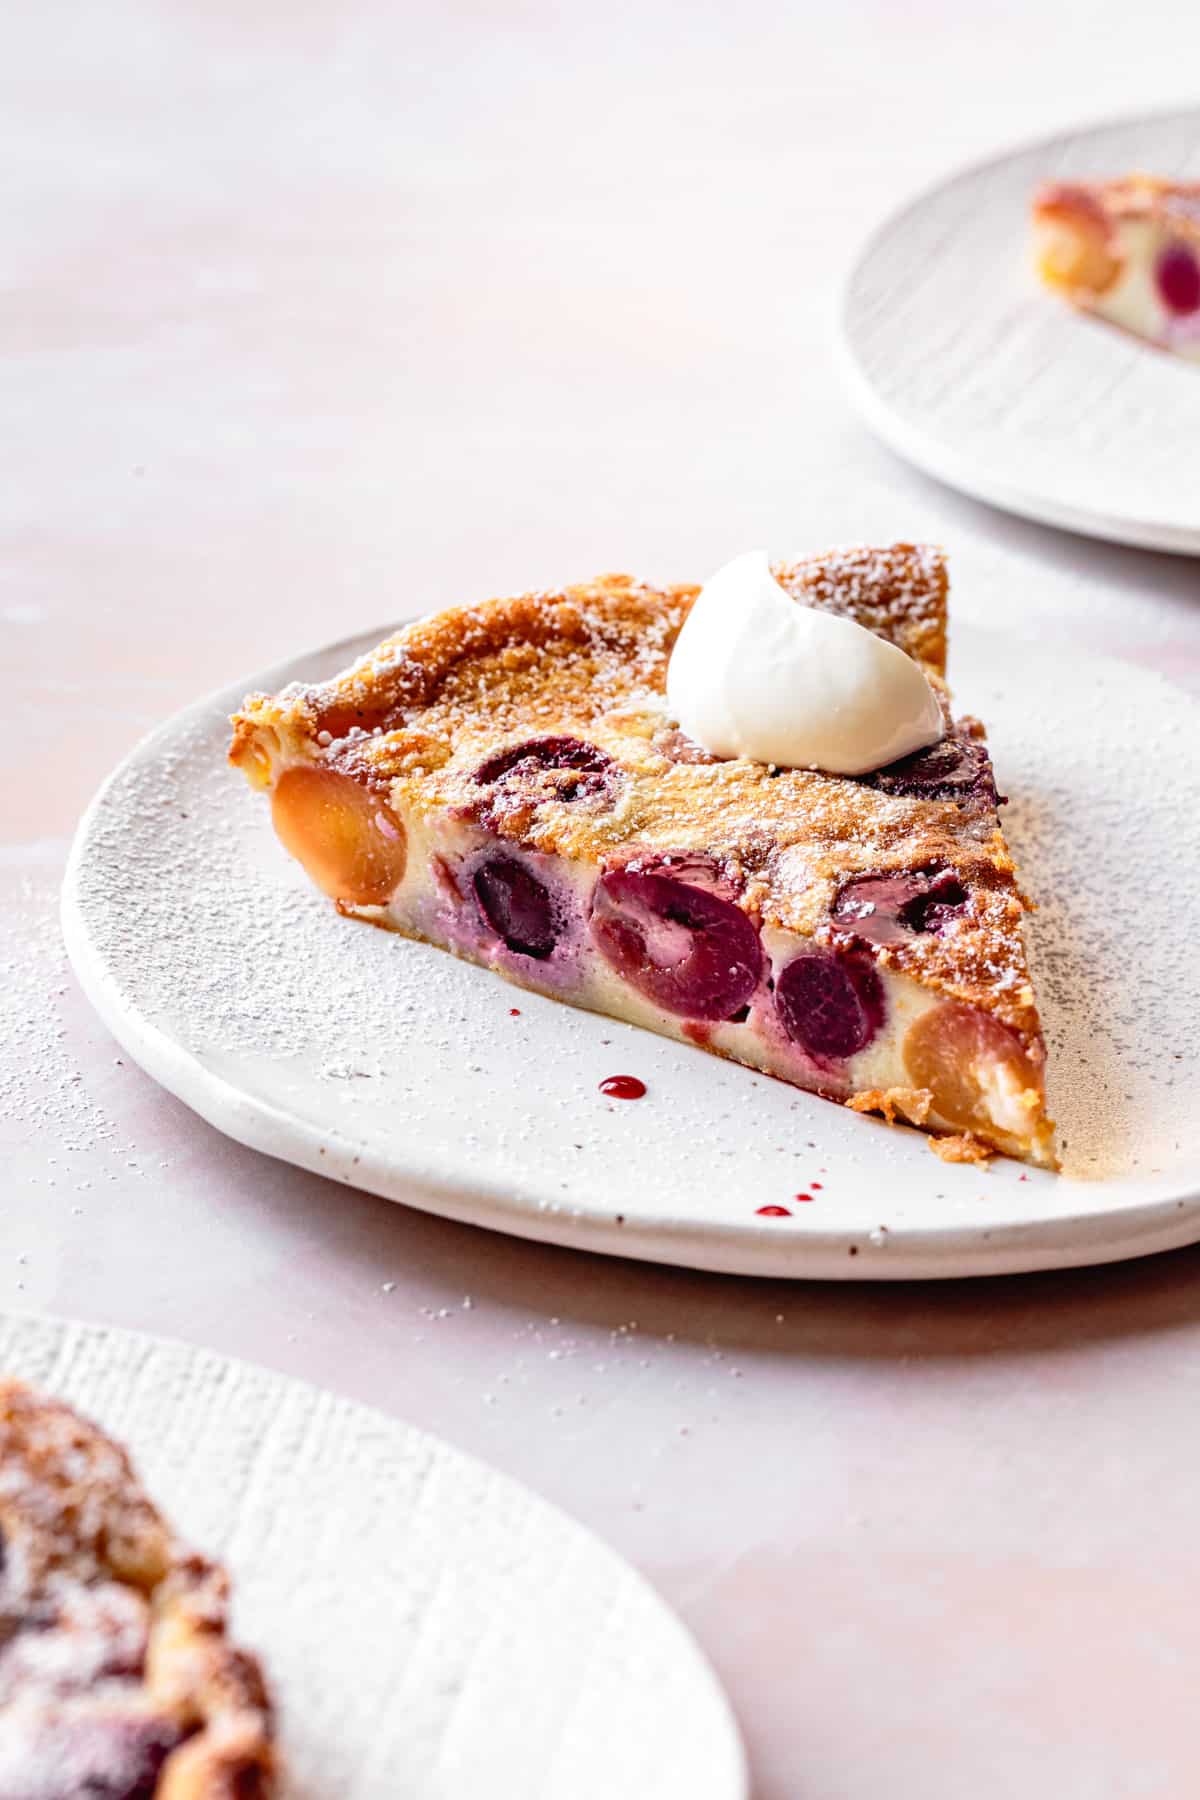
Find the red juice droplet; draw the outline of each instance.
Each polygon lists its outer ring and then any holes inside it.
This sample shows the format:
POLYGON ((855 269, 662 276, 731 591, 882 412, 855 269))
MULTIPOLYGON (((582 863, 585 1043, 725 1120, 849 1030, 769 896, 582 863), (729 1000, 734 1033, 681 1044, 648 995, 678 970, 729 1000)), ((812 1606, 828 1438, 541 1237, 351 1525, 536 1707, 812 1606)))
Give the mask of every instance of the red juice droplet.
POLYGON ((793 1200, 798 1203, 811 1203, 814 1197, 811 1193, 804 1192, 793 1195, 793 1200))
POLYGON ((520 1016, 520 1009, 514 1007, 510 1009, 510 1016, 516 1017, 520 1016))
POLYGON ((599 1084, 600 1091, 610 1097, 626 1100, 637 1100, 646 1094, 646 1085, 639 1078, 627 1075, 617 1075, 606 1079, 599 1084))
POLYGON ((791 1216, 789 1209, 779 1205, 766 1205, 756 1209, 757 1216, 778 1217, 787 1217, 791 1216))

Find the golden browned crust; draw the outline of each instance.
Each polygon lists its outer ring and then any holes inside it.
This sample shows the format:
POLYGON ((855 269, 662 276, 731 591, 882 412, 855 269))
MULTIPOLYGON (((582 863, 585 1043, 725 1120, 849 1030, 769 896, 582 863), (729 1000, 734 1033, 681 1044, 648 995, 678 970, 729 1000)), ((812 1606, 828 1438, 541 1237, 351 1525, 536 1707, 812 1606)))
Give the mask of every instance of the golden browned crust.
MULTIPOLYGON (((878 1113, 892 1126, 898 1121, 925 1128, 933 1110, 933 1094, 927 1089, 893 1088, 865 1090, 848 1098, 844 1103, 848 1109, 862 1113, 878 1113)), ((997 1151, 993 1146, 974 1134, 967 1132, 954 1134, 932 1133, 928 1139, 930 1149, 947 1163, 986 1164, 997 1151)), ((1051 1166, 1055 1166, 1050 1150, 1049 1127, 1043 1126, 1034 1134, 1034 1141, 1040 1143, 1046 1152, 1045 1161, 1051 1166)))
POLYGON ((228 1641, 228 1579, 219 1565, 181 1549, 141 1487, 124 1450, 65 1404, 38 1394, 13 1379, 0 1380, 0 1792, 41 1800, 67 1793, 154 1794, 167 1800, 268 1800, 275 1791, 272 1709, 257 1660, 228 1641))
MULTIPOLYGON (((438 752, 445 744, 443 730, 466 717, 477 725, 483 708, 494 726, 519 714, 534 723, 567 707, 586 706, 592 680, 600 681, 599 700, 617 683, 628 692, 644 684, 661 692, 666 657, 699 589, 694 585, 651 586, 624 574, 610 574, 588 583, 450 609, 404 627, 332 682, 287 690, 280 696, 250 695, 235 720, 231 759, 253 772, 253 749, 260 730, 271 728, 300 744, 324 734, 341 741, 352 731, 405 731, 404 750, 438 752)), ((899 544, 880 549, 853 547, 775 566, 776 578, 803 603, 840 613, 889 639, 941 677, 945 671, 947 578, 943 554, 933 547, 899 544)))
MULTIPOLYGON (((971 896, 969 911, 953 934, 923 933, 877 953, 879 960, 946 995, 994 1012, 1040 1054, 1040 1030, 1019 927, 1025 906, 994 810, 948 798, 924 798, 806 770, 778 770, 743 759, 681 758, 678 730, 665 705, 665 676, 670 650, 698 589, 692 586, 654 587, 622 574, 555 592, 536 593, 443 612, 399 631, 340 677, 320 685, 249 697, 235 720, 231 759, 264 785, 273 769, 302 759, 338 766, 418 816, 479 805, 474 770, 498 749, 541 733, 584 737, 610 756, 620 771, 620 797, 603 812, 546 799, 510 808, 489 820, 497 833, 536 850, 594 863, 639 853, 701 849, 720 858, 763 925, 826 939, 837 934, 830 907, 847 878, 940 867, 955 874, 971 896)), ((779 579, 801 599, 853 617, 921 659, 945 697, 946 571, 941 551, 924 545, 835 551, 777 568, 779 579)), ((964 741, 983 735, 973 720, 957 727, 964 741)))
POLYGON ((845 1104, 851 1111, 880 1113, 888 1124, 894 1124, 898 1118, 915 1126, 924 1126, 933 1108, 933 1096, 930 1090, 907 1087, 891 1087, 886 1089, 863 1090, 847 1099, 845 1104))
POLYGON ((1180 183, 1136 172, 1124 177, 1098 181, 1057 181, 1043 184, 1034 195, 1034 214, 1079 214, 1101 225, 1137 218, 1156 219, 1189 236, 1200 236, 1200 183, 1180 183))
POLYGON ((778 582, 801 603, 848 617, 890 641, 926 666, 928 671, 944 679, 946 665, 948 577, 944 556, 938 548, 922 545, 898 544, 884 547, 854 546, 773 566, 778 582))
POLYGON ((1044 183, 1034 194, 1032 209, 1035 217, 1080 217, 1101 230, 1107 228, 1111 215, 1103 200, 1101 185, 1065 182, 1044 183))
POLYGON ((929 1147, 940 1159, 948 1163, 983 1165, 990 1161, 995 1152, 993 1148, 974 1134, 968 1133, 934 1136, 929 1138, 929 1147))

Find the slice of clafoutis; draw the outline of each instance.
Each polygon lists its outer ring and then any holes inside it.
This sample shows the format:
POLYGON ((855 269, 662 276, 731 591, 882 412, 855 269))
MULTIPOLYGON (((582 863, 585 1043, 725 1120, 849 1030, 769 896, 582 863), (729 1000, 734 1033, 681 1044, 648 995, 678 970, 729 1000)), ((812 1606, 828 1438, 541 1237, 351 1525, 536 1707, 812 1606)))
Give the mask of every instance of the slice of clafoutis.
POLYGON ((698 589, 655 586, 622 576, 450 610, 407 626, 333 681, 250 696, 235 718, 231 758, 269 798, 278 837, 341 911, 450 950, 526 988, 672 1036, 844 1103, 926 1128, 948 1158, 975 1158, 989 1148, 1053 1167, 1052 1129, 1044 1114, 1044 1047, 1021 935, 1024 902, 998 821, 996 791, 980 725, 952 718, 944 681, 947 573, 939 550, 906 545, 838 550, 773 569, 794 602, 846 615, 917 659, 945 706, 946 736, 932 747, 859 779, 712 757, 681 732, 664 696, 667 658, 698 589))
POLYGON ((1038 191, 1033 201, 1034 253, 1043 280, 1078 307, 1162 349, 1200 361, 1200 183, 1179 184, 1140 175, 1111 181, 1048 184, 1038 191))

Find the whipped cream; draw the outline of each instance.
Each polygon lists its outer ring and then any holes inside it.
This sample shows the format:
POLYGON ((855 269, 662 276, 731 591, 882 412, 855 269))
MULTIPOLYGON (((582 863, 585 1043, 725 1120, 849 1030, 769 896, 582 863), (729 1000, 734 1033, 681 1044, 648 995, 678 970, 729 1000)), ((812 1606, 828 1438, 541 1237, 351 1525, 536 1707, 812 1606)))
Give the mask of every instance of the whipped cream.
POLYGON ((703 586, 677 639, 667 670, 667 700, 683 731, 713 755, 847 775, 864 774, 938 741, 945 732, 937 696, 918 664, 898 648, 851 620, 802 605, 788 595, 774 578, 764 550, 735 557, 703 586))

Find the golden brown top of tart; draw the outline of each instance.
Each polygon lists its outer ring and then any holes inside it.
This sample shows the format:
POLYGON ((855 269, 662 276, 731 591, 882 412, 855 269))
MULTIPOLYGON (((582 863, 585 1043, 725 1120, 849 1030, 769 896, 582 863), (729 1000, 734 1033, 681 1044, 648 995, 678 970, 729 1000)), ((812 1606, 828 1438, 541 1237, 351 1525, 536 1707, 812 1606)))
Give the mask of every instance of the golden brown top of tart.
POLYGON ((1035 195, 1033 205, 1035 217, 1074 216, 1098 230, 1107 230, 1126 220, 1154 219, 1185 236, 1200 240, 1200 182, 1174 182, 1139 172, 1124 177, 1094 181, 1056 181, 1043 184, 1035 195))

